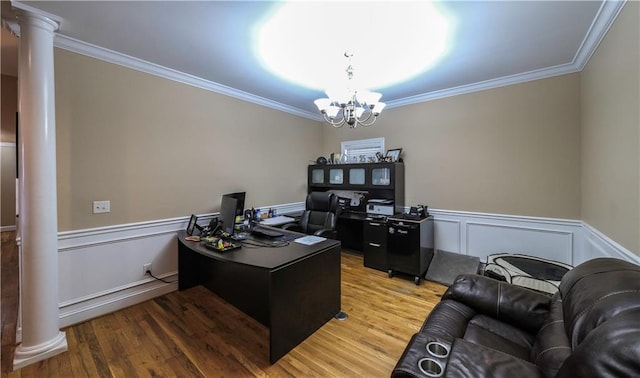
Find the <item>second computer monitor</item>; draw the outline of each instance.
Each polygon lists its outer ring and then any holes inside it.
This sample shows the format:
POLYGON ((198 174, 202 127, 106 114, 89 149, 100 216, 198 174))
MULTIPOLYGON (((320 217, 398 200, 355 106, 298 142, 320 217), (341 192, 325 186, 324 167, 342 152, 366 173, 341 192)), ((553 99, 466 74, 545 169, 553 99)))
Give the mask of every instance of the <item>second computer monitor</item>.
POLYGON ((230 235, 233 235, 236 216, 236 210, 238 206, 238 199, 227 195, 222 196, 219 219, 222 223, 222 230, 230 235))
POLYGON ((237 193, 232 193, 224 194, 223 196, 231 197, 237 199, 238 201, 236 205, 236 213, 235 211, 236 216, 241 216, 243 215, 246 192, 235 192, 237 193))

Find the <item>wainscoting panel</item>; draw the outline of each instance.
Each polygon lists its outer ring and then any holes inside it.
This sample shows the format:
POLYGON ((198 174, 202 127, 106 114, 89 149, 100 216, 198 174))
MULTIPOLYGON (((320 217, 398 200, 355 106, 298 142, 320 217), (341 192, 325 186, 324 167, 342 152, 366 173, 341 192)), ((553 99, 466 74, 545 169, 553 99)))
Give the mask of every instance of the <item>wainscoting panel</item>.
POLYGON ((177 289, 177 243, 176 236, 177 230, 186 228, 187 218, 162 221, 64 233, 59 236, 59 294, 61 327, 73 324, 141 302, 177 289), (171 283, 164 283, 144 274, 142 266, 147 263, 152 263, 152 273, 171 283))
POLYGON ((461 248, 462 242, 461 220, 441 219, 434 217, 434 228, 435 248, 438 250, 457 253, 463 253, 461 248))
MULTIPOLYGON (((177 290, 178 271, 177 250, 177 232, 186 228, 190 216, 169 219, 64 232, 58 234, 59 272, 59 291, 60 325, 64 327, 115 311, 148 300, 166 293, 177 290), (152 274, 170 283, 161 282, 144 274, 142 266, 147 263, 152 263, 152 274)), ((305 203, 293 203, 260 208, 264 212, 273 207, 279 214, 302 211, 305 203)), ((197 222, 205 227, 216 214, 201 214, 197 222)))
POLYGON ((501 224, 466 222, 467 234, 466 242, 468 254, 479 257, 482 261, 486 261, 488 255, 495 253, 516 253, 530 255, 571 264, 573 252, 573 232, 568 232, 542 228, 515 226, 501 224))
POLYGON ((492 214, 430 209, 430 213, 434 216, 436 249, 479 257, 482 262, 486 261, 487 255, 494 253, 520 253, 553 260, 573 265, 574 256, 578 254, 577 249, 581 247, 583 238, 581 221, 492 214))
POLYGON ((622 259, 640 265, 640 256, 636 255, 586 223, 583 223, 584 237, 584 242, 582 248, 578 249, 578 253, 575 259, 577 263, 580 263, 594 258, 603 257, 612 257, 622 259))

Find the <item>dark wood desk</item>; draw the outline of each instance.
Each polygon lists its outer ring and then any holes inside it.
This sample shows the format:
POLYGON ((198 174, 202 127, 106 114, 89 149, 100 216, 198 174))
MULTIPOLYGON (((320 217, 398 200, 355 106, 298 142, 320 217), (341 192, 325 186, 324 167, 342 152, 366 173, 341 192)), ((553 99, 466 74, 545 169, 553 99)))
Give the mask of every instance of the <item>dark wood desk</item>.
POLYGON ((274 248, 247 246, 223 253, 212 251, 196 242, 185 241, 186 232, 182 231, 178 233, 179 291, 201 284, 270 329, 270 362, 274 363, 318 329, 340 311, 341 297, 340 241, 328 239, 309 247, 292 241, 287 246, 274 248))

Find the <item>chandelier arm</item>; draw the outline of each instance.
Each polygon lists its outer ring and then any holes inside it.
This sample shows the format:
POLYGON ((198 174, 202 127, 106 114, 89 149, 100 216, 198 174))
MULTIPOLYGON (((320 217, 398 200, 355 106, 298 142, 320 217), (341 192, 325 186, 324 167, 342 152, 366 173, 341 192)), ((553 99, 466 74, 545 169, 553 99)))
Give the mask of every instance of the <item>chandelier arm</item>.
POLYGON ((363 127, 367 127, 372 125, 376 122, 377 118, 378 117, 373 117, 375 118, 372 118, 370 122, 366 123, 362 122, 360 123, 363 127))
POLYGON ((362 120, 358 120, 357 123, 365 127, 373 125, 376 121, 377 120, 377 116, 373 116, 373 118, 372 119, 373 112, 369 112, 368 116, 364 119, 362 120), (370 122, 367 121, 371 120, 370 121, 370 122))
POLYGON ((364 111, 366 112, 362 114, 360 118, 360 122, 363 123, 367 122, 372 116, 373 114, 374 113, 369 110, 368 111, 364 111), (366 118, 361 117, 365 114, 367 115, 366 118))
POLYGON ((333 127, 338 128, 342 127, 343 126, 345 122, 344 118, 343 118, 339 121, 334 121, 330 118, 327 116, 326 112, 324 113, 322 113, 325 121, 333 126, 333 127))

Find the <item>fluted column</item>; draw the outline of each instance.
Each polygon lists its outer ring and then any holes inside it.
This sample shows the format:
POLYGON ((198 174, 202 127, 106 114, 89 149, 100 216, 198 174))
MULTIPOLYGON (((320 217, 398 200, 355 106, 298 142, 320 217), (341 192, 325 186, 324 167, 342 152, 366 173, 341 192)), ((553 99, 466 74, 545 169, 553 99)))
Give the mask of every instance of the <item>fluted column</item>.
POLYGON ((22 340, 15 351, 14 370, 60 353, 67 350, 66 334, 59 330, 59 320, 57 210, 55 100, 54 81, 53 38, 59 24, 49 17, 18 9, 18 20, 20 28, 18 86, 20 169, 20 206, 19 213, 22 261, 21 274, 22 340))

